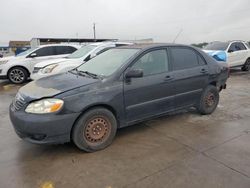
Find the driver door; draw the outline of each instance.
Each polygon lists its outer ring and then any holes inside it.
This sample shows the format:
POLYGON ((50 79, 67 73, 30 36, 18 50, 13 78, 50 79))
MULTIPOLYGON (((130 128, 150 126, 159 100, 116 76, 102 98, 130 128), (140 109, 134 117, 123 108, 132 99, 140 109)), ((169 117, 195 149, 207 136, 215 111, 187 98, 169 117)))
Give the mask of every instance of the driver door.
POLYGON ((152 116, 160 114, 173 109, 174 94, 173 79, 170 70, 168 57, 166 49, 158 49, 160 50, 155 50, 144 53, 140 58, 136 60, 134 64, 126 70, 137 69, 143 69, 143 77, 139 78, 132 78, 128 80, 124 79, 124 97, 126 116, 127 122, 131 123, 152 116))

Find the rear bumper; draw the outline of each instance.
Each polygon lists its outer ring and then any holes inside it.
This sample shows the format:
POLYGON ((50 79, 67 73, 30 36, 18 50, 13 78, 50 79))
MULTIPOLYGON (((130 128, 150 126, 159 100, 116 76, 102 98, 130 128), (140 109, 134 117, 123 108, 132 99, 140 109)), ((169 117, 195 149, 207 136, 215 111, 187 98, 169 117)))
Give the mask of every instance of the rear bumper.
POLYGON ((79 113, 67 114, 60 115, 58 114, 41 114, 43 115, 35 114, 29 114, 23 111, 13 111, 10 107, 9 111, 10 119, 16 132, 19 137, 32 143, 41 144, 56 144, 70 142, 70 138, 71 130, 75 121, 79 115, 79 113))

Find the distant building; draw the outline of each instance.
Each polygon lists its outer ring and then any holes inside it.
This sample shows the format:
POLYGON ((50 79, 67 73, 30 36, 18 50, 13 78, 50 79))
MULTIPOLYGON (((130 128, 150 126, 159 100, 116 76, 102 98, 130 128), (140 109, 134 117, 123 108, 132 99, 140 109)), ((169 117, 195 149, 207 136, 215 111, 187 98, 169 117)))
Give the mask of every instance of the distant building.
POLYGON ((30 41, 10 41, 9 44, 9 48, 11 49, 11 53, 12 52, 16 55, 24 51, 25 51, 30 48, 30 41))
POLYGON ((31 49, 32 48, 42 45, 48 44, 63 43, 70 43, 83 44, 96 42, 113 41, 117 41, 117 39, 90 39, 84 38, 80 39, 72 38, 32 38, 30 42, 31 49))

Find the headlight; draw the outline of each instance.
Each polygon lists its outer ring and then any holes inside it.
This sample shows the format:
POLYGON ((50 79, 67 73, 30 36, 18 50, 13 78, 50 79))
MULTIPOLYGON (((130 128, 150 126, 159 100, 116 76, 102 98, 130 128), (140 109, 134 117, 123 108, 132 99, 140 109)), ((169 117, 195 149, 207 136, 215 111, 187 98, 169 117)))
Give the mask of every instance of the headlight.
POLYGON ((51 73, 53 70, 55 68, 59 65, 57 64, 53 64, 49 65, 43 68, 41 71, 43 74, 51 73))
POLYGON ((63 101, 59 99, 55 99, 51 98, 52 99, 44 99, 37 101, 31 103, 26 107, 25 112, 30 113, 38 114, 51 113, 59 111, 62 107, 64 103, 63 101))
POLYGON ((9 61, 7 60, 3 61, 0 61, 0 64, 5 64, 9 61))

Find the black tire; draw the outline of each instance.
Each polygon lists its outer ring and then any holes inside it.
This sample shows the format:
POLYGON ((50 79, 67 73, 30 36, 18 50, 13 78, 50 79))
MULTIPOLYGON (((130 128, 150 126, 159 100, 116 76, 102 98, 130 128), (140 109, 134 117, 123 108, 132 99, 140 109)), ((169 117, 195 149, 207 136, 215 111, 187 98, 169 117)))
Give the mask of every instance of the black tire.
POLYGON ((249 71, 250 69, 250 58, 248 58, 245 63, 241 69, 243 71, 249 71))
POLYGON ((115 117, 112 112, 106 109, 101 107, 97 107, 90 110, 86 112, 78 119, 73 128, 72 133, 72 139, 75 145, 81 150, 83 150, 87 152, 92 152, 104 149, 105 148, 111 144, 116 134, 117 126, 117 122, 115 117))
POLYGON ((211 114, 216 108, 219 102, 219 93, 218 89, 214 86, 212 85, 208 85, 203 92, 199 102, 197 110, 203 115, 211 114))
POLYGON ((10 82, 16 84, 21 84, 27 81, 29 74, 26 69, 25 69, 21 67, 15 67, 11 68, 8 72, 8 75, 7 75, 10 82))

